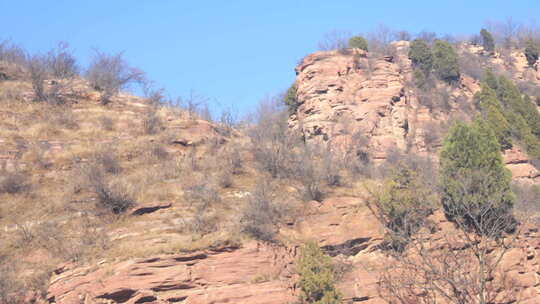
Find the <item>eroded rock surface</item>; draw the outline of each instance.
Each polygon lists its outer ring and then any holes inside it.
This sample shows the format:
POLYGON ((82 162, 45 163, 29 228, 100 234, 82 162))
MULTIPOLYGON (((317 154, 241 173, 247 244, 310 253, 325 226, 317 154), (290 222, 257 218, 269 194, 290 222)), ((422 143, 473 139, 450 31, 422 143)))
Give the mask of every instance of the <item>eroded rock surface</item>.
MULTIPOLYGON (((374 57, 360 50, 353 50, 349 52, 316 52, 305 57, 296 68, 297 110, 289 119, 290 128, 299 130, 308 141, 330 141, 333 147, 344 147, 348 149, 362 149, 369 152, 370 157, 376 162, 384 160, 394 151, 411 151, 418 154, 436 157, 445 131, 455 119, 471 119, 474 114, 474 94, 480 90, 479 82, 463 74, 458 85, 452 88, 439 86, 430 94, 414 89, 411 63, 407 56, 408 42, 395 42, 396 55, 387 57, 374 57)), ((533 166, 526 155, 516 147, 506 153, 515 160, 507 160, 508 166, 516 179, 539 182, 540 171, 533 166), (520 158, 520 164, 516 164, 515 158, 520 158)))
POLYGON ((291 253, 284 248, 260 244, 253 242, 240 247, 223 247, 218 249, 187 254, 167 255, 100 265, 96 267, 80 268, 64 272, 53 278, 49 289, 48 300, 52 303, 66 304, 77 303, 138 303, 280 303, 292 302, 293 286, 290 279, 292 275, 291 253))

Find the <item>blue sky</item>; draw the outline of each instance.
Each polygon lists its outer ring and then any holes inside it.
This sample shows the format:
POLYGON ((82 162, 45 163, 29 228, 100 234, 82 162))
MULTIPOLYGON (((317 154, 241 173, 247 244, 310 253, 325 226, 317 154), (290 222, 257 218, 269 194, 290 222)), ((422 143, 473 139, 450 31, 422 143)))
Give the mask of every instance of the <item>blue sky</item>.
POLYGON ((335 29, 356 32, 370 31, 380 23, 395 29, 404 29, 413 33, 425 30, 441 33, 465 34, 477 32, 487 20, 501 20, 511 17, 516 21, 528 22, 540 17, 540 0, 489 1, 463 0, 445 1, 360 1, 302 1, 285 0, 263 1, 221 1, 107 0, 80 1, 54 0, 44 1, 0 0, 0 39, 10 39, 33 52, 46 52, 60 40, 69 42, 83 66, 88 63, 93 47, 108 52, 125 51, 125 58, 133 65, 145 70, 149 77, 173 96, 186 95, 192 90, 209 98, 214 108, 231 106, 241 113, 248 111, 262 98, 285 90, 294 79, 294 68, 300 58, 316 50, 317 43, 325 33, 335 29))

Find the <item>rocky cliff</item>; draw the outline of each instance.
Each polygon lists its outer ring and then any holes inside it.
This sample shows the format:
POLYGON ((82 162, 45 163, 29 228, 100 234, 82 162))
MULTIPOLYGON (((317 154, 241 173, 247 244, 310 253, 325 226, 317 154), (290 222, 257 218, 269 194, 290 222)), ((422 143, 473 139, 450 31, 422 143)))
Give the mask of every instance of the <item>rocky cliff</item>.
MULTIPOLYGON (((307 140, 330 141, 335 146, 359 146, 354 140, 360 137, 364 139, 362 149, 367 150, 374 161, 382 161, 394 150, 408 151, 419 154, 435 156, 445 131, 455 119, 469 120, 475 115, 473 95, 480 89, 478 81, 462 73, 459 83, 455 88, 439 84, 429 95, 414 88, 411 63, 407 56, 408 42, 394 42, 395 52, 392 56, 375 57, 361 50, 354 50, 346 52, 316 52, 305 57, 296 68, 297 110, 289 119, 291 128, 300 130, 307 140)), ((505 161, 516 179, 538 182, 540 177, 540 171, 531 164, 525 153, 518 146, 505 152, 505 161)), ((535 83, 540 83, 540 73, 526 67, 524 56, 515 52, 515 72, 512 76, 516 79, 532 78, 535 83)), ((496 57, 489 62, 488 66, 502 65, 500 58, 496 57)), ((481 49, 467 46, 467 51, 480 56, 481 49)))

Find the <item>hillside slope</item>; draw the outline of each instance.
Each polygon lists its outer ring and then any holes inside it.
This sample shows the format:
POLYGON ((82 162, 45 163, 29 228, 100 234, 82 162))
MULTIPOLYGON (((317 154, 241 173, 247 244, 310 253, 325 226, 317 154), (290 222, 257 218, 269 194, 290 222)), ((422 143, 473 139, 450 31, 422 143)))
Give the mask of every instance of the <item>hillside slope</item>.
MULTIPOLYGON (((445 132, 453 120, 470 120, 476 111, 473 97, 480 87, 478 81, 464 74, 456 87, 438 85, 432 95, 422 96, 412 87, 412 68, 406 54, 407 42, 397 42, 395 56, 374 56, 359 50, 319 52, 306 56, 297 67, 297 110, 282 121, 283 113, 266 112, 256 126, 248 125, 236 130, 225 123, 209 122, 184 109, 155 104, 149 99, 120 93, 106 105, 100 104, 100 93, 76 76, 66 88, 64 105, 33 102, 32 87, 21 69, 0 66, 0 99, 3 105, 0 114, 0 228, 0 295, 26 303, 88 304, 93 303, 294 303, 300 294, 298 262, 304 242, 313 241, 330 257, 336 282, 345 303, 388 303, 383 289, 385 276, 395 273, 395 257, 387 253, 389 240, 370 202, 370 187, 379 187, 387 171, 381 170, 378 174, 352 172, 350 159, 334 152, 339 146, 357 158, 364 153, 372 171, 412 159, 406 155, 414 154, 435 161, 445 132), (322 153, 291 135, 297 130, 308 143, 324 143, 322 153)), ((539 303, 540 236, 536 223, 525 223, 517 229, 514 242, 503 257, 491 290, 498 303, 539 303)), ((460 232, 436 207, 427 217, 430 226, 418 232, 426 237, 434 252, 467 253, 467 246, 458 241, 440 245, 441 240, 460 232)), ((537 185, 540 173, 517 144, 503 153, 515 180, 537 185)), ((514 79, 530 79, 533 69, 523 68, 517 56, 514 79)), ((527 210, 516 208, 516 215, 539 213, 533 201, 527 210)), ((488 243, 490 254, 504 251, 500 245, 488 243)), ((466 262, 451 268, 469 273, 466 262)), ((60 80, 47 79, 47 88, 60 80)), ((540 74, 533 79, 538 84, 540 74)))

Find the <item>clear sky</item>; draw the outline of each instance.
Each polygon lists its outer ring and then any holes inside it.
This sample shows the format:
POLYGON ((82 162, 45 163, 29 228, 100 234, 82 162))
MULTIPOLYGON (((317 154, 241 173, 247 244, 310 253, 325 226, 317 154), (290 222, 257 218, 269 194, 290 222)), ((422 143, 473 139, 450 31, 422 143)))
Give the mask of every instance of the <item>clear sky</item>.
POLYGON ((0 39, 10 39, 33 52, 46 52, 60 40, 69 42, 83 66, 88 63, 93 47, 108 52, 125 51, 125 58, 133 65, 145 70, 149 77, 169 92, 171 96, 187 95, 192 90, 208 97, 214 105, 233 106, 238 112, 246 112, 263 97, 285 90, 294 79, 294 68, 300 58, 316 50, 317 43, 325 33, 335 29, 356 32, 370 31, 380 23, 395 29, 403 29, 415 33, 423 30, 455 34, 476 33, 487 20, 503 20, 510 17, 519 22, 529 22, 540 17, 540 0, 486 1, 482 0, 424 1, 407 0, 363 1, 275 0, 271 1, 223 0, 174 1, 156 0, 95 0, 91 1, 73 0, 0 0, 0 39))

